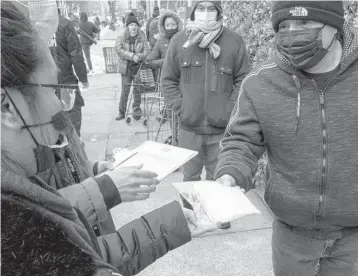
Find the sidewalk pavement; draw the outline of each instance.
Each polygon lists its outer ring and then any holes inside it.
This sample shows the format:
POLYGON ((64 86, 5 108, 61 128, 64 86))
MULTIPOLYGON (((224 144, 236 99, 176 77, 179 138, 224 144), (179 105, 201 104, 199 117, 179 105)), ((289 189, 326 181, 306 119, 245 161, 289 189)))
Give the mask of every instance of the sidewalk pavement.
MULTIPOLYGON (((144 276, 157 276, 162 275, 179 276, 228 276, 239 275, 272 276, 271 247, 271 226, 272 216, 255 191, 249 191, 248 196, 261 211, 262 215, 244 217, 232 223, 232 227, 227 230, 219 230, 204 237, 196 239, 189 243, 171 252, 137 275, 144 276)), ((96 71, 102 71, 89 78, 90 88, 82 91, 86 104, 83 109, 82 138, 85 142, 89 158, 93 160, 101 160, 116 147, 124 147, 133 148, 146 140, 145 127, 139 122, 134 122, 129 125, 122 121, 118 122, 113 119, 117 115, 120 92, 120 74, 104 74, 104 59, 101 47, 109 41, 113 41, 116 34, 109 32, 100 44, 92 46, 92 54, 96 71)), ((170 183, 182 181, 181 173, 177 172, 171 175, 159 184, 156 191, 148 200, 131 203, 123 203, 111 210, 117 228, 132 220, 165 204, 177 199, 176 189, 170 183)))

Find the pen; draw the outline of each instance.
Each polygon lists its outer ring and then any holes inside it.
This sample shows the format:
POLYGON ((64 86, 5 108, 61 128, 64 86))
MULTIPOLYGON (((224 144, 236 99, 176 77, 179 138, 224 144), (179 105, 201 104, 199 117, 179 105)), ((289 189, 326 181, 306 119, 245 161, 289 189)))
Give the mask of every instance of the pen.
POLYGON ((117 165, 115 166, 117 167, 122 164, 124 163, 131 158, 137 154, 139 153, 137 152, 133 153, 133 154, 129 156, 125 159, 122 161, 117 165))

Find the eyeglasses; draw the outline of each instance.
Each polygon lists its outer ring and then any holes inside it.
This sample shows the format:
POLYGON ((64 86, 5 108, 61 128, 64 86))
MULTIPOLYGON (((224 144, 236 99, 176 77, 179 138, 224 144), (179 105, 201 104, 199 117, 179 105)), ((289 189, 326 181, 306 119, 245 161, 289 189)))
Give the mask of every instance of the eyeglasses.
POLYGON ((78 85, 64 84, 30 84, 32 83, 24 85, 11 87, 12 88, 17 88, 36 87, 40 87, 53 88, 56 95, 60 101, 62 110, 65 111, 69 111, 73 108, 75 100, 76 95, 76 91, 80 89, 78 85))

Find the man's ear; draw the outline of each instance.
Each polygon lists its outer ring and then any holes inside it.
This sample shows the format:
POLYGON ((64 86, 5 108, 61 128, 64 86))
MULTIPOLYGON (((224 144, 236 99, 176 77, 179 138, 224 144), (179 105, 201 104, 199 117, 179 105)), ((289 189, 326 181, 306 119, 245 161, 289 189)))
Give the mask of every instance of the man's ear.
POLYGON ((1 89, 1 124, 6 127, 10 128, 14 130, 19 130, 23 124, 17 112, 7 94, 6 94, 4 89, 1 89))

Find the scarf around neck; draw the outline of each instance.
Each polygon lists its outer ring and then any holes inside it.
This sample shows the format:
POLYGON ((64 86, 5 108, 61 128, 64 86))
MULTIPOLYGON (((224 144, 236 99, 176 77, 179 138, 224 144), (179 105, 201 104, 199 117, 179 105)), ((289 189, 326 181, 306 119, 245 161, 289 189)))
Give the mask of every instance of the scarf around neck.
POLYGON ((187 32, 191 32, 190 33, 188 40, 182 47, 186 48, 196 44, 201 48, 208 48, 211 55, 216 59, 220 54, 220 46, 215 43, 215 42, 223 31, 223 19, 215 22, 210 23, 208 27, 200 22, 194 21, 189 21, 186 26, 187 32))

